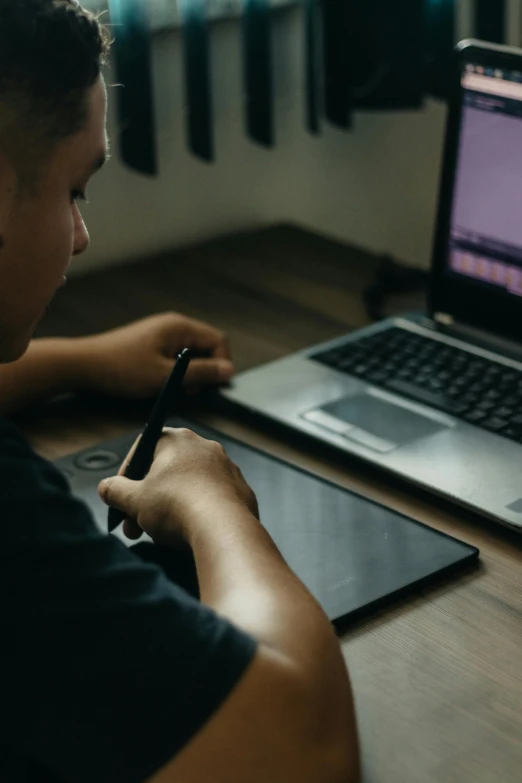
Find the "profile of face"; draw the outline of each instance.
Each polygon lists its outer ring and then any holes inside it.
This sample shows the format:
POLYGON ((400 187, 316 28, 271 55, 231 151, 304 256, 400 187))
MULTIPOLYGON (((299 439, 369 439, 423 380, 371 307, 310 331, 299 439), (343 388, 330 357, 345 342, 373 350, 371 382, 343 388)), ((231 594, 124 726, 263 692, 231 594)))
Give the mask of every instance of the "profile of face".
POLYGON ((101 168, 107 156, 108 144, 106 130, 107 96, 104 81, 100 78, 90 90, 88 98, 88 119, 81 131, 59 142, 53 149, 43 168, 36 192, 17 196, 16 191, 16 174, 0 154, 0 363, 16 361, 25 353, 37 326, 58 289, 64 284, 64 278, 73 257, 82 254, 89 246, 89 236, 78 205, 92 175, 101 168))

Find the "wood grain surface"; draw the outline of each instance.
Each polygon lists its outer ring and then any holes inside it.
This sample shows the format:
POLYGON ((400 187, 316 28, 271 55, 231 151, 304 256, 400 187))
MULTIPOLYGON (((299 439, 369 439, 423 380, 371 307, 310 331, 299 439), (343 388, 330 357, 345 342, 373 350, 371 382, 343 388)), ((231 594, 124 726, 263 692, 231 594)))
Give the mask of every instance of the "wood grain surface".
MULTIPOLYGON (((421 521, 481 548, 481 567, 416 594, 353 624, 341 637, 354 688, 362 743, 365 783, 522 783, 522 552, 520 539, 514 534, 480 520, 341 457, 325 456, 317 447, 301 445, 208 409, 200 402, 189 410, 192 417, 343 485, 355 489, 421 521)), ((362 291, 372 281, 379 264, 378 258, 291 227, 284 226, 209 244, 71 279, 39 329, 39 335, 81 335, 101 331, 153 313, 174 309, 214 323, 229 333, 236 365, 240 371, 363 325, 366 321, 361 302, 362 291)), ((48 403, 16 418, 41 455, 54 459, 141 426, 151 406, 78 395, 48 403)))

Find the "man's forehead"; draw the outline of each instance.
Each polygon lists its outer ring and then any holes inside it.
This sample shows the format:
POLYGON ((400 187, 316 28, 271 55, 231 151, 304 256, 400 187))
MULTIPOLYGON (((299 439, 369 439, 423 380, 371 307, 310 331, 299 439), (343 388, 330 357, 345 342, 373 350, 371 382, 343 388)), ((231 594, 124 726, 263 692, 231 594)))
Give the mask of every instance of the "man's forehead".
POLYGON ((110 157, 110 145, 104 128, 103 133, 89 134, 80 134, 75 138, 71 139, 71 156, 69 159, 76 169, 78 173, 88 178, 100 170, 105 164, 110 157))
POLYGON ((89 114, 88 121, 83 131, 77 136, 77 149, 86 167, 86 173, 89 177, 103 166, 110 155, 110 146, 106 128, 106 93, 104 83, 100 80, 92 89, 89 104, 89 114))

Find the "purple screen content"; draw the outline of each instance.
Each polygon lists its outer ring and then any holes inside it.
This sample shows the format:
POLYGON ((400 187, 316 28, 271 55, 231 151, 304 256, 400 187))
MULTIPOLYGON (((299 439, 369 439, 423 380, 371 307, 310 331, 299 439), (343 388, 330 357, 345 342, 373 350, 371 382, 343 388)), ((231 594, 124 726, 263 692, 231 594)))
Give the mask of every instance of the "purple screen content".
POLYGON ((512 294, 522 295, 522 84, 512 80, 479 77, 472 84, 479 89, 465 89, 463 111, 456 173, 449 253, 449 271, 504 289, 512 294), (487 89, 500 94, 488 94, 487 89))
POLYGON ((522 118, 465 107, 457 177, 453 225, 454 229, 522 248, 522 118))

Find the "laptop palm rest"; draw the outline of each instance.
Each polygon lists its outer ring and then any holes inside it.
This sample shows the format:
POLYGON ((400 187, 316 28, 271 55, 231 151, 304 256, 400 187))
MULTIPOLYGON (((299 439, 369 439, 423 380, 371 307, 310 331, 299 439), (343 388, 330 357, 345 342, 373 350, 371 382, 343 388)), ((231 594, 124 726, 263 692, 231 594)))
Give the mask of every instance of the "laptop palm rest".
POLYGON ((363 394, 358 396, 347 396, 304 415, 306 419, 333 431, 353 441, 379 452, 385 453, 419 439, 433 435, 449 426, 440 421, 413 411, 403 406, 369 394, 363 394))

